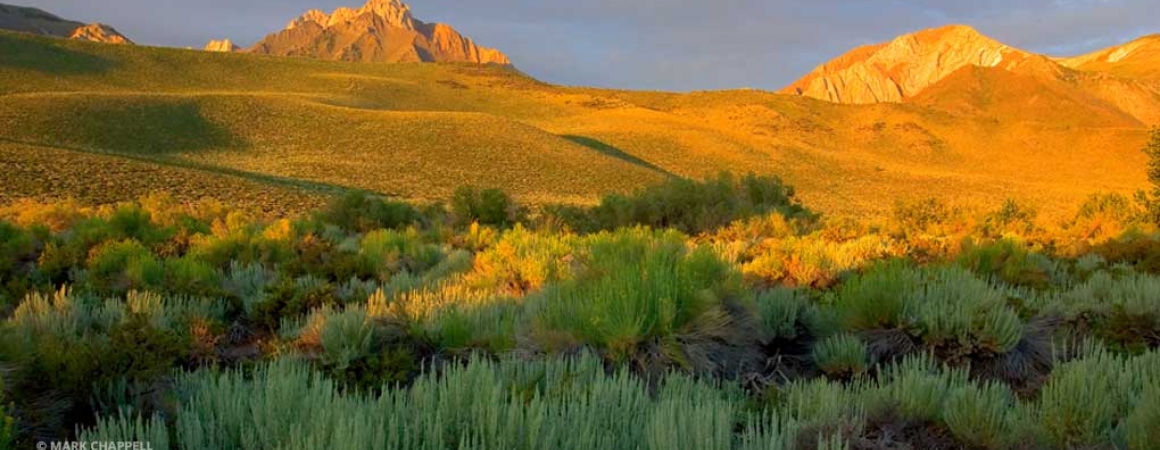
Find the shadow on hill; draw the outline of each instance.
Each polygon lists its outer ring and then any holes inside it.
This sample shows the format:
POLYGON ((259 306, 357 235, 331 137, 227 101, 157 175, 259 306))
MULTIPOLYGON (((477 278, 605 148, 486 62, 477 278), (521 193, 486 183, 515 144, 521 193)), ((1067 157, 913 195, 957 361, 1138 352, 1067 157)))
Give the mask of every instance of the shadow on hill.
POLYGON ((590 137, 574 135, 562 135, 561 137, 567 140, 594 150, 601 153, 650 170, 657 172, 670 177, 674 175, 666 170, 646 161, 627 153, 620 149, 590 137))
POLYGON ((0 32, 0 68, 10 68, 32 70, 52 75, 67 75, 100 74, 110 71, 116 64, 112 61, 102 57, 61 47, 58 40, 53 38, 39 37, 11 32, 0 32))
POLYGON ((234 149, 247 147, 248 143, 243 139, 232 134, 229 129, 206 118, 196 102, 186 100, 166 101, 156 102, 137 102, 102 104, 74 109, 71 115, 62 115, 64 124, 56 135, 56 140, 74 146, 106 151, 150 155, 198 152, 216 149, 234 149))
MULTIPOLYGON (((161 155, 147 155, 114 151, 107 151, 61 145, 57 145, 0 137, 0 144, 8 143, 33 147, 39 147, 84 154, 100 155, 164 167, 197 171, 220 176, 232 177, 261 183, 276 187, 289 188, 324 195, 341 195, 358 188, 310 180, 272 175, 220 166, 161 155)), ((393 196, 400 196, 400 194, 383 192, 382 195, 393 196)), ((166 191, 170 187, 160 188, 156 191, 166 191)), ((131 200, 130 197, 122 200, 131 200)))

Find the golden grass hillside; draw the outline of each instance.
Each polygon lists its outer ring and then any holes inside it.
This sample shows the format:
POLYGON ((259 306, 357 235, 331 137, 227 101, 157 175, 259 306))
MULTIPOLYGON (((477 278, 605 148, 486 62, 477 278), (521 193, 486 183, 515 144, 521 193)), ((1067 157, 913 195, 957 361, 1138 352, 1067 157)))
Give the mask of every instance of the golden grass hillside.
MULTIPOLYGON (((106 201, 122 192, 130 199, 149 187, 189 196, 204 193, 246 204, 251 200, 230 195, 232 180, 262 187, 247 190, 315 198, 342 189, 366 189, 419 200, 441 200, 462 184, 504 188, 526 203, 592 203, 603 192, 628 190, 671 176, 703 177, 725 170, 779 175, 795 187, 809 206, 830 214, 878 214, 890 211, 896 201, 932 197, 966 207, 990 207, 1009 197, 1037 207, 1047 216, 1065 215, 1088 194, 1098 191, 1129 193, 1146 185, 1141 148, 1146 130, 1140 122, 1108 120, 1059 121, 1056 108, 1005 107, 1003 97, 982 98, 984 107, 957 108, 923 104, 848 106, 752 90, 681 94, 553 87, 506 68, 447 64, 357 64, 172 49, 119 47, 0 33, 0 150, 9 169, 3 180, 4 201, 22 197, 75 197, 83 201, 106 201), (123 161, 181 171, 179 175, 141 179, 134 171, 103 170, 95 162, 84 177, 107 188, 96 195, 81 182, 60 183, 50 190, 37 183, 38 171, 26 169, 51 154, 70 161, 83 155, 110 164, 123 161)), ((1088 117, 1080 105, 1073 116, 1088 117)))

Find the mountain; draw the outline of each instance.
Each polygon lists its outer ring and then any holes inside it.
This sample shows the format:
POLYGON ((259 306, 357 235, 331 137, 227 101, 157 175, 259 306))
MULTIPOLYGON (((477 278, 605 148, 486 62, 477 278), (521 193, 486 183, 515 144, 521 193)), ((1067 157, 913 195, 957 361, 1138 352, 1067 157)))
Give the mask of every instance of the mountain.
POLYGON ((899 102, 918 93, 954 72, 966 66, 1001 67, 1012 68, 1034 58, 1028 53, 1012 48, 980 34, 968 26, 954 25, 901 36, 889 43, 860 47, 828 63, 822 65, 800 80, 785 88, 783 92, 801 95, 839 103, 865 104, 884 102, 899 102))
POLYGON ((398 0, 371 0, 359 9, 339 8, 330 14, 315 10, 309 11, 289 23, 285 29, 266 37, 247 51, 254 53, 288 56, 303 56, 321 59, 357 62, 459 62, 510 65, 509 59, 501 51, 480 46, 448 25, 436 23, 425 23, 413 17, 409 6, 398 0))
POLYGON ((1160 83, 1156 83, 1160 60, 1160 39, 1152 37, 1075 58, 1052 58, 1011 47, 986 36, 967 26, 953 25, 904 35, 888 43, 860 47, 824 64, 784 89, 783 93, 848 104, 913 103, 962 115, 980 116, 1001 120, 1014 118, 1066 125, 1103 126, 1138 126, 1144 123, 1160 123, 1160 83))
POLYGON ((88 41, 119 44, 133 44, 130 40, 116 31, 113 27, 98 23, 87 24, 75 21, 63 19, 55 15, 36 8, 0 4, 0 29, 4 29, 26 33, 88 41))
POLYGON ((133 42, 121 34, 115 29, 109 25, 97 23, 93 23, 75 29, 68 37, 71 39, 114 44, 123 44, 132 45, 133 42))
POLYGON ((210 40, 204 48, 205 51, 216 52, 225 52, 227 53, 238 52, 242 50, 229 39, 225 39, 221 40, 210 40))
POLYGON ((67 20, 37 8, 25 7, 4 4, 0 4, 0 29, 4 29, 28 33, 60 37, 68 37, 74 30, 85 25, 80 22, 67 20))
POLYGON ((1087 54, 1069 58, 1057 59, 1060 64, 1074 69, 1092 72, 1103 72, 1122 77, 1135 79, 1155 84, 1160 84, 1160 34, 1143 37, 1122 45, 1115 46, 1087 54))

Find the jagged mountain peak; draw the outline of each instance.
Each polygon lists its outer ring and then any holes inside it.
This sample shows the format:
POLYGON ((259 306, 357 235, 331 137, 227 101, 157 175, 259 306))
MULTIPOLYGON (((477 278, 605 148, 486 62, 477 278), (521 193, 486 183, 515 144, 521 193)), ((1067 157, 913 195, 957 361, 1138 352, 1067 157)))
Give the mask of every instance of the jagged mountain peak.
POLYGON ((365 14, 369 14, 384 21, 386 25, 397 28, 408 29, 415 29, 416 22, 412 15, 410 6, 398 0, 371 0, 358 9, 346 7, 341 7, 329 14, 317 9, 310 10, 292 21, 287 25, 286 29, 293 29, 310 23, 314 23, 323 28, 344 25, 365 14))
POLYGON ((93 23, 79 27, 72 32, 69 37, 70 39, 115 44, 123 44, 130 45, 134 44, 131 40, 127 38, 110 25, 99 23, 93 23))
POLYGON ((328 14, 316 9, 307 12, 290 22, 284 30, 266 37, 252 48, 251 52, 289 56, 307 56, 316 58, 360 62, 458 62, 511 64, 506 55, 495 49, 480 46, 448 25, 422 22, 413 16, 410 6, 399 0, 371 0, 357 9, 341 7, 328 14))

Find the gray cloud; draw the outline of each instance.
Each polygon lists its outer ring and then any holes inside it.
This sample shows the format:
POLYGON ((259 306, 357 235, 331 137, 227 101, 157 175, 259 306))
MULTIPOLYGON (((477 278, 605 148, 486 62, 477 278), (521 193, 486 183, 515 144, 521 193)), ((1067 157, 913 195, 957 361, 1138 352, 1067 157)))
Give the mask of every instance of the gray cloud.
MULTIPOLYGON (((778 0, 488 0, 412 0, 411 6, 420 20, 446 22, 483 44, 504 50, 521 69, 548 82, 639 89, 687 90, 750 87, 777 90, 821 63, 857 45, 888 40, 902 33, 952 23, 966 23, 1005 43, 1033 51, 1059 55, 1080 53, 1123 42, 1144 34, 1160 32, 1160 24, 1154 19, 1160 0, 826 0, 804 1, 778 0)), ((331 10, 339 6, 354 6, 362 0, 110 0, 22 0, 70 19, 108 22, 141 44, 199 47, 212 38, 230 37, 241 45, 249 45, 309 8, 331 10)))

